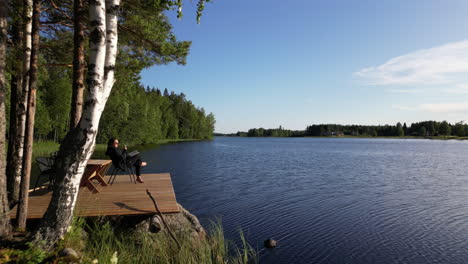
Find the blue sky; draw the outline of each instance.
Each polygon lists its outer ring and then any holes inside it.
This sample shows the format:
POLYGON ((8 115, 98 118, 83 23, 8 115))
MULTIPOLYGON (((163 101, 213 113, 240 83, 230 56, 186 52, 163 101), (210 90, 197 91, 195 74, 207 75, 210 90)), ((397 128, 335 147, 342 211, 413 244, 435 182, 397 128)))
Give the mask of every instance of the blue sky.
POLYGON ((185 93, 194 104, 214 113, 217 121, 216 131, 225 133, 243 131, 253 127, 303 129, 309 124, 326 123, 353 124, 394 124, 399 121, 408 123, 425 120, 446 120, 453 122, 468 120, 468 2, 464 0, 293 0, 289 1, 269 0, 215 0, 207 5, 200 24, 195 23, 195 4, 185 0, 184 19, 176 20, 174 12, 168 13, 174 26, 174 32, 180 40, 192 40, 192 47, 185 67, 174 64, 153 67, 144 71, 142 78, 143 84, 185 93))

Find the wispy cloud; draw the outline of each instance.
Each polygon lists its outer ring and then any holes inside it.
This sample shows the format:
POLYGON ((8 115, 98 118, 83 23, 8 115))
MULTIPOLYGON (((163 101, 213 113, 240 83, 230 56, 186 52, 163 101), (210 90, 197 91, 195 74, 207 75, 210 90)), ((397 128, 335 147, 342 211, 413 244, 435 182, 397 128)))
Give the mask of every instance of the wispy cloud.
POLYGON ((425 111, 437 113, 446 113, 461 112, 468 111, 468 102, 463 102, 465 103, 447 103, 427 104, 423 104, 418 107, 423 111, 425 111))
POLYGON ((455 103, 442 103, 424 104, 420 104, 413 107, 407 106, 397 105, 393 105, 392 108, 404 111, 419 111, 437 113, 446 113, 467 112, 468 110, 468 102, 459 102, 455 103))
POLYGON ((468 94, 468 84, 460 84, 453 88, 449 88, 444 91, 451 94, 468 94))
POLYGON ((406 111, 411 110, 415 110, 415 108, 407 107, 409 106, 396 105, 392 105, 392 108, 399 110, 406 111))
POLYGON ((386 91, 393 93, 412 94, 416 94, 419 93, 424 92, 423 90, 419 89, 390 89, 386 91))
POLYGON ((368 84, 373 85, 416 85, 451 84, 455 85, 460 82, 460 76, 463 72, 463 81, 465 84, 468 80, 467 74, 468 72, 468 40, 455 42, 436 47, 416 51, 408 54, 393 58, 381 65, 362 69, 354 73, 354 75, 368 84))

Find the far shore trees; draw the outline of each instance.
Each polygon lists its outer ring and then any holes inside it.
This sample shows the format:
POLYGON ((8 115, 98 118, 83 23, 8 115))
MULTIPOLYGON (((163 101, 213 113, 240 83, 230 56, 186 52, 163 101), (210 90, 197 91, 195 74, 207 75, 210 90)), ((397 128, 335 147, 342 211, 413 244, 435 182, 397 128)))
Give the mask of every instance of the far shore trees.
POLYGON ((396 125, 350 125, 328 124, 320 124, 307 126, 305 130, 291 130, 280 128, 276 129, 254 128, 250 129, 246 132, 238 132, 234 134, 227 134, 230 136, 267 137, 318 137, 341 136, 386 137, 394 137, 417 136, 425 137, 429 136, 433 137, 437 136, 446 137, 463 137, 468 136, 468 124, 461 122, 452 125, 446 121, 441 122, 433 121, 424 121, 413 123, 408 127, 405 122, 403 127, 399 121, 396 125))
POLYGON ((427 136, 427 131, 426 127, 422 126, 421 126, 419 130, 419 136, 423 137, 427 136))
POLYGON ((451 128, 448 122, 446 121, 444 121, 440 124, 439 129, 439 134, 444 136, 452 134, 451 133, 451 128))

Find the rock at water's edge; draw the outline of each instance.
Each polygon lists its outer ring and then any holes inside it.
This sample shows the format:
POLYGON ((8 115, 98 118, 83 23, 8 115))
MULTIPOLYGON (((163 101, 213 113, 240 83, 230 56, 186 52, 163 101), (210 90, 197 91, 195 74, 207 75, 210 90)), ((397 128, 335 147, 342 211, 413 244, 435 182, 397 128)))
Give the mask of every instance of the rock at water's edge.
MULTIPOLYGON (((189 232, 192 238, 199 239, 205 239, 206 235, 206 231, 201 225, 197 217, 178 204, 180 211, 179 213, 163 214, 163 216, 166 222, 174 232, 189 232)), ((145 220, 136 225, 137 230, 145 232, 157 233, 161 231, 167 230, 163 223, 158 214, 156 214, 145 220)))
POLYGON ((264 246, 267 248, 275 248, 277 245, 277 241, 272 239, 268 239, 264 241, 264 246))
POLYGON ((65 248, 59 252, 59 255, 62 261, 71 262, 75 262, 79 261, 80 258, 77 252, 71 248, 65 248))

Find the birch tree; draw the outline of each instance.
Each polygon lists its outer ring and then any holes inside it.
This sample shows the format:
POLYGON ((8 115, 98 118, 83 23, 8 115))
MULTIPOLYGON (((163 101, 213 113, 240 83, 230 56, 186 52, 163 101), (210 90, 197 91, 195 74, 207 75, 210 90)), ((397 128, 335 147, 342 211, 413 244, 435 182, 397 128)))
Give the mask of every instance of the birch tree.
MULTIPOLYGON (((54 246, 58 240, 64 236, 71 222, 81 179, 86 165, 94 149, 99 122, 106 103, 115 81, 114 76, 115 64, 117 53, 117 39, 118 20, 117 15, 119 8, 120 0, 89 0, 89 31, 89 55, 86 99, 84 101, 82 116, 77 126, 66 135, 60 147, 56 163, 56 181, 54 185, 51 201, 34 236, 34 240, 38 246, 46 249, 54 246)), ((200 15, 204 7, 205 0, 199 0, 198 11, 200 15)), ((177 4, 181 7, 182 1, 177 0, 177 4)), ((182 14, 180 7, 178 13, 182 14)))
POLYGON ((0 0, 0 239, 1 239, 9 235, 10 231, 9 210, 9 206, 7 196, 6 180, 5 165, 6 167, 5 158, 5 129, 6 125, 5 120, 5 103, 6 81, 5 75, 6 57, 7 26, 7 13, 9 9, 9 2, 6 0, 0 0))
POLYGON ((8 174, 11 197, 14 199, 19 197, 19 189, 21 178, 24 149, 24 139, 26 123, 26 114, 28 99, 30 62, 32 39, 31 41, 32 23, 32 18, 33 0, 23 0, 23 22, 24 24, 22 32, 23 36, 23 52, 21 78, 22 91, 18 93, 16 112, 16 123, 12 124, 17 126, 14 130, 15 134, 10 134, 10 140, 9 144, 13 144, 10 152, 9 150, 7 159, 9 165, 8 174))
POLYGON ((32 38, 29 79, 29 87, 27 111, 27 119, 25 132, 24 151, 24 155, 21 178, 20 201, 17 213, 17 224, 20 229, 25 229, 27 216, 30 179, 32 161, 32 157, 34 133, 36 95, 38 75, 38 59, 39 45, 40 15, 40 0, 34 0, 33 7, 32 32, 32 38))
POLYGON ((58 240, 64 236, 71 221, 81 179, 87 162, 94 150, 99 121, 106 102, 114 83, 114 68, 117 52, 117 13, 119 8, 120 0, 96 0, 89 2, 90 36, 90 43, 87 86, 87 93, 81 118, 76 128, 69 132, 61 145, 56 163, 57 163, 56 183, 54 187, 51 201, 35 235, 35 240, 41 247, 48 248, 52 247, 58 240))

